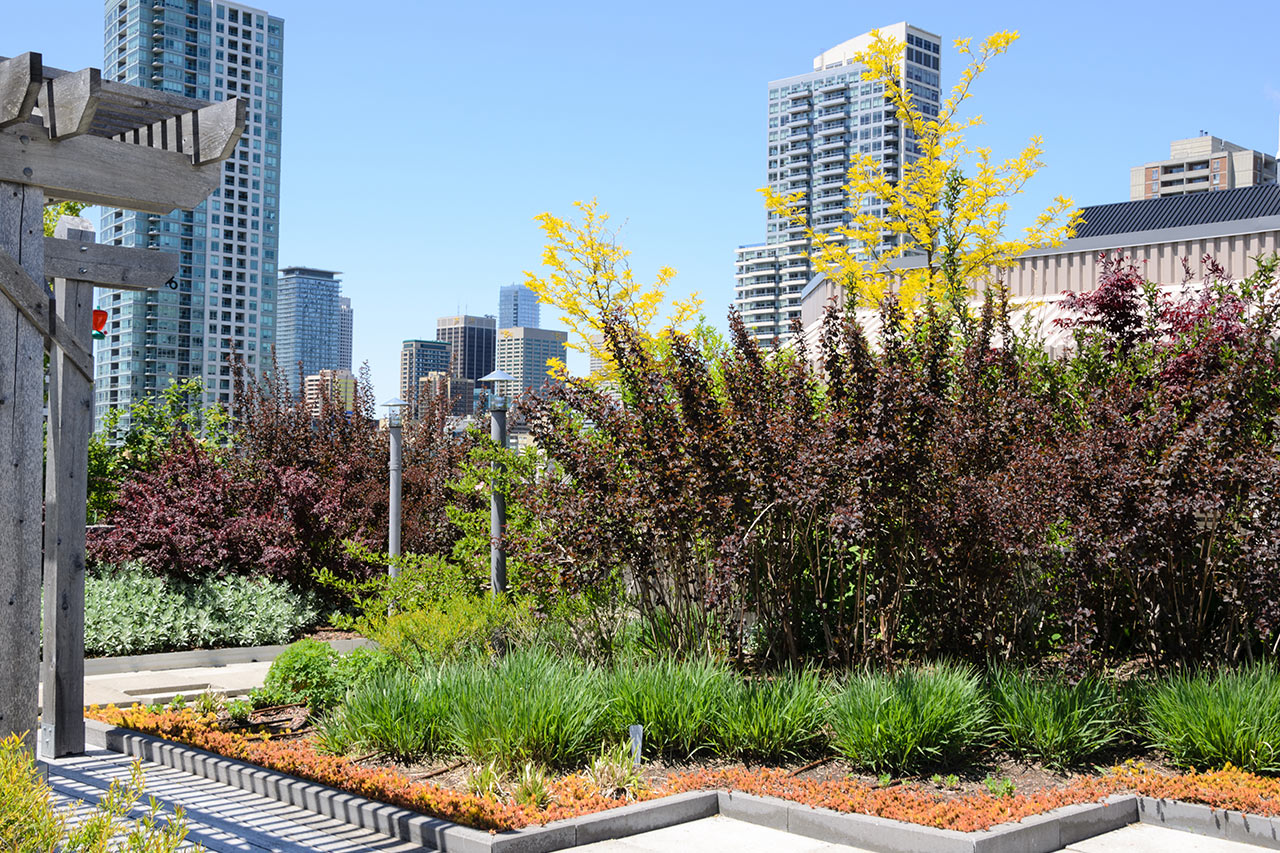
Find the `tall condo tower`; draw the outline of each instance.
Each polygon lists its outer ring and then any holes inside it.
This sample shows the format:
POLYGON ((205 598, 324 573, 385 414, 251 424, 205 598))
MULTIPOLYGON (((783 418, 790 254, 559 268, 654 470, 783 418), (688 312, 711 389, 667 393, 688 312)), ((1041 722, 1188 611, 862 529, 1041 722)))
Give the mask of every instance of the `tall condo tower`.
POLYGON ((503 329, 519 327, 540 327, 540 303, 534 291, 522 284, 511 284, 500 288, 499 301, 498 328, 503 329))
MULTIPOLYGON (((897 179, 901 163, 915 158, 913 141, 905 138, 893 108, 887 107, 882 85, 861 80, 864 67, 853 58, 870 46, 872 38, 869 32, 828 49, 814 58, 812 71, 768 83, 766 159, 768 185, 779 193, 804 193, 803 209, 816 231, 832 233, 850 221, 846 208, 856 206, 843 189, 851 155, 858 152, 879 158, 887 178, 897 179)), ((808 257, 810 246, 802 227, 770 212, 766 215, 765 242, 739 246, 735 262, 735 304, 753 338, 766 346, 790 338, 790 322, 799 316, 802 290, 816 272, 808 257)), ((900 73, 925 117, 937 117, 940 100, 940 37, 903 22, 879 29, 882 35, 894 37, 906 47, 900 73)))
POLYGON ((342 317, 340 307, 341 280, 338 272, 304 267, 286 267, 280 271, 277 290, 277 318, 276 363, 294 396, 302 392, 301 380, 324 370, 347 369, 341 362, 342 317))
POLYGON ((251 372, 270 364, 270 349, 276 342, 276 302, 284 21, 262 10, 237 3, 206 0, 106 0, 103 78, 216 102, 237 96, 248 101, 246 128, 234 154, 224 163, 223 185, 196 209, 160 216, 116 209, 103 210, 99 241, 116 245, 147 246, 179 255, 179 273, 169 288, 157 292, 99 291, 97 306, 108 313, 107 337, 96 344, 95 427, 101 430, 106 412, 113 407, 125 409, 180 379, 199 376, 204 382, 206 403, 232 403, 232 357, 242 357, 251 372))
POLYGON ((338 369, 352 371, 353 349, 353 313, 351 299, 347 297, 339 297, 339 320, 338 369))

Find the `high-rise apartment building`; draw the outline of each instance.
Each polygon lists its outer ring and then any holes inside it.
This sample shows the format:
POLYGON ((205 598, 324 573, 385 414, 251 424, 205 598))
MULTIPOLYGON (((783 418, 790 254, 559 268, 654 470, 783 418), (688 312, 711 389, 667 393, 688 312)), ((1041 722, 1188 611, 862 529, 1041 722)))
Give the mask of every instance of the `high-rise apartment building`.
POLYGON ((1131 169, 1130 201, 1199 192, 1225 190, 1277 182, 1277 158, 1263 152, 1249 149, 1207 134, 1171 142, 1169 159, 1151 162, 1131 169))
POLYGON ((351 371, 353 362, 353 313, 351 299, 347 297, 339 297, 339 315, 338 368, 351 371))
POLYGON ((540 303, 535 292, 524 284, 512 284, 500 287, 498 319, 498 328, 528 327, 535 328, 540 326, 540 303))
POLYGON ((548 362, 555 359, 564 364, 566 356, 567 333, 563 331, 521 327, 499 329, 497 339, 496 368, 513 376, 515 380, 506 384, 511 387, 498 389, 503 393, 514 397, 525 391, 540 389, 550 376, 548 362))
POLYGON ((399 397, 414 406, 410 413, 410 417, 417 417, 416 401, 420 392, 422 379, 433 373, 447 373, 450 368, 452 348, 449 343, 439 340, 403 340, 400 358, 399 397))
MULTIPOLYGON (((816 56, 811 71, 768 83, 766 157, 768 185, 780 193, 804 193, 802 209, 816 231, 832 234, 851 220, 847 208, 856 207, 860 200, 848 198, 844 188, 850 157, 857 152, 879 159, 887 178, 897 179, 901 164, 917 157, 913 142, 900 126, 894 107, 887 105, 882 84, 862 81, 863 66, 853 58, 871 45, 870 32, 844 42, 816 56)), ((799 317, 801 292, 815 272, 808 258, 809 244, 802 227, 770 211, 766 215, 765 242, 740 246, 736 251, 735 302, 751 335, 764 345, 790 338, 790 321, 799 317)), ((906 46, 900 72, 920 111, 927 117, 937 117, 940 100, 940 36, 901 22, 879 30, 906 46)))
POLYGON ((292 393, 299 394, 302 377, 317 375, 323 370, 345 369, 340 356, 341 343, 340 280, 336 271, 294 266, 280 269, 277 289, 276 362, 292 393))
POLYGON ((232 357, 242 357, 249 370, 262 369, 276 340, 276 298, 284 22, 255 7, 219 0, 106 0, 103 78, 206 100, 244 99, 247 105, 247 125, 233 155, 224 162, 222 186, 194 210, 163 216, 106 208, 101 219, 99 242, 130 246, 148 246, 179 255, 179 271, 170 288, 149 292, 100 290, 96 304, 108 313, 107 337, 96 344, 95 427, 101 429, 106 411, 115 406, 124 409, 183 377, 203 378, 206 403, 232 401, 232 357))
POLYGON ((451 344, 451 371, 455 377, 477 381, 495 369, 497 319, 491 316, 462 315, 439 318, 437 322, 437 339, 451 344))
POLYGON ((303 384, 303 394, 306 405, 314 417, 320 415, 326 395, 331 404, 348 413, 354 411, 357 381, 351 371, 343 369, 322 369, 316 374, 306 375, 303 384))

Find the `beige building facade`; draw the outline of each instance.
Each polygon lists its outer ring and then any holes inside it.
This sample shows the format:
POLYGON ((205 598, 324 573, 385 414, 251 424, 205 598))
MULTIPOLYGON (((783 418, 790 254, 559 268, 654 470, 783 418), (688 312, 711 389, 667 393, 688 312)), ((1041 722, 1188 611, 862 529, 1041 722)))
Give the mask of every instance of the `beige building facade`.
POLYGON ((1277 161, 1275 156, 1247 148, 1210 135, 1203 135, 1193 138, 1172 141, 1169 156, 1166 160, 1151 162, 1131 168, 1130 201, 1200 192, 1219 191, 1277 182, 1277 161))

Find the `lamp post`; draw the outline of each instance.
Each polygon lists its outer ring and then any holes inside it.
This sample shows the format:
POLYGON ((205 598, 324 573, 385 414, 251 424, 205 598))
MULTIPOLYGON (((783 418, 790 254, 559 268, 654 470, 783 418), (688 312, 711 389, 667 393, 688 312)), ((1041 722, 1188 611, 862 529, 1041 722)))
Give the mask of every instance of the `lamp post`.
MULTIPOLYGON (((495 460, 492 470, 493 486, 491 493, 491 523, 490 527, 491 549, 491 586, 494 596, 506 590, 507 583, 505 547, 502 543, 506 520, 505 496, 498 487, 497 478, 502 464, 495 460)), ((506 417, 508 398, 500 392, 499 383, 515 382, 515 378, 504 371, 495 370, 478 381, 493 383, 487 404, 490 415, 491 438, 499 448, 505 449, 507 444, 506 417)))
POLYGON ((387 417, 390 441, 389 460, 389 472, 390 476, 388 550, 389 557, 388 574, 393 578, 400 574, 396 561, 400 554, 401 512, 402 430, 403 411, 409 404, 397 397, 383 404, 389 412, 387 417))

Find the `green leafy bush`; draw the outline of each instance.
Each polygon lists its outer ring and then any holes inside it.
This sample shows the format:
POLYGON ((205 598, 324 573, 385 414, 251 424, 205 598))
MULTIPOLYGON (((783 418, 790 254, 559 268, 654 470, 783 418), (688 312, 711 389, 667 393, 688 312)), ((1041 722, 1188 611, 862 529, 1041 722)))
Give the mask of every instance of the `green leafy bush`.
POLYGON ((345 655, 339 655, 329 644, 311 639, 305 639, 289 646, 272 663, 261 690, 254 691, 251 697, 256 707, 304 702, 312 711, 324 711, 337 705, 350 688, 393 669, 394 663, 378 649, 358 648, 345 655))
POLYGON ((202 648, 234 647, 286 643, 317 622, 318 613, 312 596, 299 594, 282 582, 236 576, 209 579, 195 584, 159 578, 140 565, 132 564, 115 569, 100 569, 86 577, 85 602, 85 649, 90 656, 123 655, 202 648))
POLYGON ((850 677, 832 702, 831 722, 835 749, 857 766, 877 772, 909 772, 928 767, 954 765, 971 755, 985 741, 990 729, 991 715, 980 677, 969 667, 952 664, 942 664, 926 669, 904 669, 893 675, 869 672, 850 677))
POLYGON ((1145 734, 1150 744, 1165 753, 1172 764, 1206 770, 1229 764, 1251 772, 1280 774, 1280 673, 1271 666, 1255 665, 1237 670, 1174 676, 1151 687, 1144 702, 1145 734))
POLYGON ((503 596, 474 595, 454 597, 434 608, 392 615, 373 636, 386 652, 411 668, 421 669, 456 660, 481 658, 532 643, 538 630, 531 607, 525 602, 503 596))
POLYGON ((385 625, 389 614, 435 609, 456 598, 477 596, 481 590, 482 578, 471 569, 435 554, 402 554, 393 558, 388 554, 373 551, 355 542, 345 541, 344 550, 348 557, 371 568, 373 576, 366 578, 347 577, 324 568, 316 572, 315 579, 318 586, 341 601, 345 612, 335 614, 333 622, 339 627, 355 629, 367 635, 375 633, 385 625), (389 565, 397 566, 398 574, 391 578, 384 569, 389 565))
POLYGON ((717 734, 721 754, 761 760, 778 760, 806 755, 824 741, 827 712, 826 685, 815 671, 788 671, 769 678, 735 682, 722 705, 717 734))
POLYGON ((615 730, 623 732, 633 723, 644 726, 643 743, 646 754, 685 758, 712 747, 717 741, 717 727, 729 696, 736 688, 737 677, 728 667, 708 659, 685 661, 662 658, 655 661, 619 666, 608 676, 608 688, 612 701, 609 714, 615 730))
POLYGON ((1003 669, 993 673, 991 680, 992 707, 1000 743, 1014 756, 1038 760, 1050 767, 1064 769, 1092 758, 1118 743, 1122 734, 1119 701, 1113 686, 1100 679, 1089 676, 1072 685, 1062 676, 1041 680, 1030 678, 1027 673, 1003 669))
POLYGON ((450 685, 454 708, 450 725, 457 749, 479 764, 495 760, 509 770, 530 762, 550 767, 574 766, 598 747, 604 734, 607 706, 600 670, 579 661, 559 659, 541 648, 516 651, 491 666, 459 667, 450 685))

